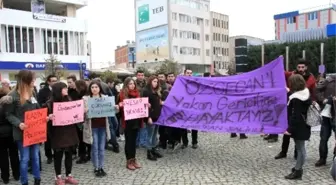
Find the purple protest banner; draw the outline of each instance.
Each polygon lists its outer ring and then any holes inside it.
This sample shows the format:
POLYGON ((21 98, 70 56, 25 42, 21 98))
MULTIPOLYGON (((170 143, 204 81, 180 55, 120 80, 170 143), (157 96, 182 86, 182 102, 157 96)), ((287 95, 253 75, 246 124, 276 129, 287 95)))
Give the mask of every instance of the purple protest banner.
POLYGON ((172 89, 163 106, 160 117, 156 124, 203 131, 235 133, 250 133, 254 134, 265 133, 283 133, 287 128, 287 100, 286 85, 284 73, 284 65, 283 58, 281 55, 279 58, 260 68, 250 72, 235 76, 208 78, 179 76, 176 80, 172 89))

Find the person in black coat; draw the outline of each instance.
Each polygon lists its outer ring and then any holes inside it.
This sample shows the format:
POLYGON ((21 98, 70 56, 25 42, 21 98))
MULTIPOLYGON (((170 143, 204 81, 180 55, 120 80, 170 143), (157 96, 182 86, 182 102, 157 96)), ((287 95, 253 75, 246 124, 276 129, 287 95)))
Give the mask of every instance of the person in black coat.
POLYGON ((19 168, 20 164, 19 160, 18 149, 16 144, 13 139, 13 135, 12 126, 7 120, 5 116, 4 106, 2 106, 11 101, 7 101, 5 95, 9 92, 2 89, 0 89, 0 161, 1 179, 3 180, 4 184, 8 184, 9 183, 10 171, 9 164, 11 164, 12 173, 15 180, 19 181, 20 173, 19 168))
POLYGON ((302 168, 305 162, 306 154, 305 141, 310 139, 311 133, 311 127, 306 123, 308 109, 312 102, 310 98, 310 94, 308 89, 306 87, 304 78, 300 75, 297 74, 290 77, 289 82, 291 89, 286 88, 290 93, 288 105, 289 123, 287 131, 284 134, 289 135, 294 139, 295 144, 295 148, 297 152, 297 157, 296 164, 291 173, 284 178, 292 180, 298 179, 302 179, 303 172, 302 168))
MULTIPOLYGON (((46 81, 45 86, 41 89, 39 91, 37 96, 37 100, 41 107, 45 107, 46 102, 48 101, 51 95, 51 86, 57 82, 58 81, 56 76, 54 75, 48 75, 46 81)), ((47 158, 47 163, 50 164, 51 164, 53 160, 53 155, 50 140, 50 126, 48 125, 47 141, 44 144, 45 155, 47 158)))
POLYGON ((162 98, 162 94, 161 87, 159 81, 159 79, 155 76, 151 76, 148 80, 148 82, 143 92, 143 97, 148 97, 148 101, 151 106, 150 105, 149 112, 149 116, 147 121, 144 121, 147 123, 146 127, 148 135, 147 136, 146 149, 147 147, 147 159, 150 160, 155 161, 158 159, 156 158, 161 158, 162 156, 159 152, 156 147, 157 143, 157 138, 158 130, 159 126, 154 124, 158 119, 161 113, 162 103, 163 103, 161 99, 162 98))

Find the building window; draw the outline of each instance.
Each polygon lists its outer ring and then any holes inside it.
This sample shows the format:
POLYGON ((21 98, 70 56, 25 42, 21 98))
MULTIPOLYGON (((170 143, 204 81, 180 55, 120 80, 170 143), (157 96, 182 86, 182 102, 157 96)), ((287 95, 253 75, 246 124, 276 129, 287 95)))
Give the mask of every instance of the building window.
POLYGON ((216 22, 215 18, 214 20, 213 18, 213 26, 217 25, 215 24, 216 22))
POLYGON ((178 38, 178 30, 177 29, 173 29, 173 36, 174 38, 178 38))
POLYGON ((178 54, 178 46, 173 46, 173 50, 174 54, 178 54))
POLYGON ((205 10, 208 11, 209 11, 209 5, 205 4, 204 7, 205 5, 205 10))
POLYGON ((318 13, 316 12, 310 12, 312 13, 308 13, 308 20, 313 20, 318 19, 318 13))
MULTIPOLYGON (((56 54, 69 55, 68 48, 68 32, 64 32, 59 30, 43 30, 44 41, 44 53, 47 54, 56 54)), ((71 41, 73 42, 73 54, 71 55, 83 55, 83 49, 81 46, 84 41, 84 39, 82 34, 74 31, 71 37, 71 41)))
POLYGON ((34 53, 34 33, 33 28, 22 27, 12 26, 7 26, 6 31, 7 32, 8 30, 8 39, 9 43, 6 44, 6 48, 8 45, 9 51, 9 52, 18 53, 34 53))
POLYGON ((172 19, 176 21, 177 19, 177 13, 173 12, 172 13, 172 19))
POLYGON ((207 33, 205 36, 205 40, 208 41, 209 41, 209 35, 207 33))
POLYGON ((209 26, 209 20, 207 19, 205 19, 205 25, 208 26, 209 26))
POLYGON ((226 24, 226 28, 229 29, 229 22, 227 20, 226 24))
POLYGON ((210 50, 208 49, 206 49, 206 56, 210 56, 210 50))
POLYGON ((291 18, 287 18, 287 24, 291 24, 296 23, 296 17, 289 17, 291 18))

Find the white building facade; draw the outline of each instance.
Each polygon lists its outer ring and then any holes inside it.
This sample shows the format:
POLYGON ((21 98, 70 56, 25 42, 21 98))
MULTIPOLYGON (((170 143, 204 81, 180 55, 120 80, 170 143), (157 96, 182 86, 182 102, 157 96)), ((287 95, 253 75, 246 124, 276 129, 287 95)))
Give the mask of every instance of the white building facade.
POLYGON ((136 53, 137 65, 144 65, 150 68, 163 61, 166 59, 176 61, 183 66, 184 69, 188 68, 197 73, 209 72, 211 68, 212 62, 211 33, 210 0, 135 0, 135 6, 136 16, 135 20, 136 30, 136 53))
MULTIPOLYGON (((28 69, 32 70, 40 77, 44 72, 45 67, 44 62, 52 55, 62 62, 62 66, 70 74, 76 74, 79 78, 80 70, 86 70, 86 65, 89 61, 87 43, 87 34, 88 30, 87 21, 76 18, 76 10, 87 5, 87 0, 50 0, 46 1, 42 0, 0 0, 0 63, 1 79, 8 79, 11 81, 15 81, 14 75, 21 69, 28 69)), ((41 82, 40 78, 37 78, 37 84, 41 82)))
POLYGON ((229 68, 231 64, 230 58, 229 55, 229 17, 230 16, 215 12, 211 12, 211 22, 210 20, 211 28, 211 32, 212 34, 210 38, 212 39, 212 57, 213 67, 211 72, 214 72, 219 73, 222 75, 228 75, 229 68))

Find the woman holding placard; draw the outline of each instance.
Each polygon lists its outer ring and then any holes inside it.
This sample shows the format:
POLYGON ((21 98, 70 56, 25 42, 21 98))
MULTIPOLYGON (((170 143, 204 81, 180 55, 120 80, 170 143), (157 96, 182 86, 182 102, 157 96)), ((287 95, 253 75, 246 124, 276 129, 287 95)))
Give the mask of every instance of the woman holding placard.
POLYGON ((148 97, 148 100, 151 105, 151 107, 149 110, 149 116, 147 121, 145 122, 147 123, 146 127, 148 135, 147 136, 147 145, 146 143, 147 151, 147 159, 149 160, 156 161, 157 159, 162 157, 157 148, 156 149, 157 143, 157 138, 159 125, 152 124, 157 121, 159 117, 161 112, 162 104, 163 103, 161 99, 162 95, 161 88, 159 83, 159 79, 155 76, 151 76, 148 80, 147 86, 145 88, 143 92, 143 97, 148 97))
POLYGON ((39 144, 35 144, 27 146, 23 146, 23 131, 28 127, 25 123, 25 112, 33 110, 39 109, 40 107, 36 99, 34 92, 35 75, 32 71, 28 70, 21 70, 17 75, 17 84, 14 90, 13 90, 7 95, 11 97, 12 101, 6 108, 6 117, 9 122, 13 125, 13 139, 17 142, 20 155, 20 178, 21 184, 26 185, 28 184, 28 163, 31 158, 32 170, 34 177, 34 185, 38 185, 41 183, 40 172, 40 166, 39 159, 40 161, 39 152, 39 144))
POLYGON ((90 83, 89 88, 89 96, 83 96, 85 107, 86 118, 83 127, 83 141, 88 144, 91 144, 91 153, 92 151, 91 157, 94 167, 94 172, 97 177, 103 177, 107 175, 105 171, 103 170, 104 164, 105 149, 106 141, 111 139, 110 134, 109 126, 108 117, 102 117, 88 118, 88 112, 90 108, 88 106, 88 102, 89 98, 106 97, 103 93, 101 84, 95 80, 90 83))
MULTIPOLYGON (((125 120, 125 115, 123 111, 120 111, 122 115, 122 127, 124 128, 125 140, 125 153, 127 161, 126 167, 130 170, 133 170, 141 168, 139 164, 136 159, 136 141, 139 130, 143 125, 143 119, 141 118, 137 119, 125 120)), ((118 103, 120 108, 124 108, 124 103, 122 102, 126 99, 131 99, 140 98, 140 93, 136 86, 135 80, 134 80, 130 77, 129 77, 125 79, 123 87, 119 94, 118 103)))
MULTIPOLYGON (((54 167, 56 176, 55 179, 55 185, 74 184, 78 184, 78 181, 71 175, 72 169, 72 156, 76 146, 79 142, 79 137, 78 139, 76 124, 71 124, 63 126, 52 126, 50 130, 51 146, 54 151, 54 167), (66 177, 64 180, 62 177, 62 172, 61 174, 62 166, 62 160, 64 154, 65 158, 64 162, 65 164, 66 177)), ((58 103, 67 102, 72 101, 68 94, 68 89, 66 84, 62 82, 57 82, 52 87, 52 93, 50 101, 47 102, 48 112, 51 121, 53 117, 53 104, 57 102, 58 103)), ((52 124, 50 121, 48 124, 52 124)))

